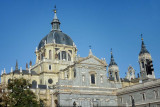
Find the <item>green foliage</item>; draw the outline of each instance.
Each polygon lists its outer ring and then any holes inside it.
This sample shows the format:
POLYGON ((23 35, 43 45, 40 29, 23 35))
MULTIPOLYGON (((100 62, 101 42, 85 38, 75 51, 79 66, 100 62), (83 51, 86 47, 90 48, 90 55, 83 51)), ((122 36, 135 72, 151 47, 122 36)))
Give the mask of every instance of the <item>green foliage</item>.
POLYGON ((4 96, 8 98, 3 98, 3 102, 5 105, 3 106, 6 106, 7 103, 7 106, 12 107, 40 107, 40 101, 37 101, 36 95, 28 88, 32 85, 28 83, 30 82, 29 81, 22 78, 20 79, 14 79, 10 80, 10 82, 8 84, 7 88, 8 90, 6 95, 4 96))

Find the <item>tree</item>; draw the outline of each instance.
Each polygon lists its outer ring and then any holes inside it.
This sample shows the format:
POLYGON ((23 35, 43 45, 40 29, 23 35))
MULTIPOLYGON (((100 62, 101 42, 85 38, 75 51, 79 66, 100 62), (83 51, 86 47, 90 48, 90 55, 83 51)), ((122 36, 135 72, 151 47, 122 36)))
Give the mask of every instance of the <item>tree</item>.
POLYGON ((40 101, 37 101, 36 95, 32 92, 29 88, 31 85, 28 80, 21 78, 19 79, 11 79, 8 84, 7 88, 7 92, 3 92, 2 97, 2 103, 4 107, 6 106, 9 107, 7 106, 12 107, 16 107, 14 106, 19 107, 40 107, 40 101))

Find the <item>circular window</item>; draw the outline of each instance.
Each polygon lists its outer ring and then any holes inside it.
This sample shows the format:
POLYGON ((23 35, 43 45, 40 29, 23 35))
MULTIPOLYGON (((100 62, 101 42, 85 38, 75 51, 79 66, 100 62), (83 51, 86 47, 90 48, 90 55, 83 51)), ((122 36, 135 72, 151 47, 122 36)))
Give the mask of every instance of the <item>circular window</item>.
POLYGON ((48 83, 51 84, 53 83, 53 80, 52 79, 48 79, 48 83))

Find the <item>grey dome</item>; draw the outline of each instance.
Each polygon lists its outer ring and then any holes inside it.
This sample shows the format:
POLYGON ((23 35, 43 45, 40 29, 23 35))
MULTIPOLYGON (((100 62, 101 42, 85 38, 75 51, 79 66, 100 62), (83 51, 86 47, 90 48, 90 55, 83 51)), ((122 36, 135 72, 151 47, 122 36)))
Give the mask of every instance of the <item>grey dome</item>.
POLYGON ((73 46, 73 40, 67 35, 60 31, 56 31, 52 30, 49 34, 44 37, 40 42, 38 48, 39 49, 44 46, 46 40, 46 44, 50 43, 54 43, 55 42, 57 44, 63 44, 73 46))

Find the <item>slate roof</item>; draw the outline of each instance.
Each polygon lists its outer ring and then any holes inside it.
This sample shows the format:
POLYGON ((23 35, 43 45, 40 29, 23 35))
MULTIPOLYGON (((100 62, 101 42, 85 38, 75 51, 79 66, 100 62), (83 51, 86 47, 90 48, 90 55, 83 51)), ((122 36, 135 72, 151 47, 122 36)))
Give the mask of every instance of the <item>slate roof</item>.
POLYGON ((146 49, 146 45, 145 47, 144 41, 142 41, 141 50, 139 54, 140 55, 145 53, 149 53, 150 52, 146 49))
MULTIPOLYGON (((22 70, 22 74, 23 74, 26 75, 24 74, 28 75, 29 74, 29 70, 22 70)), ((16 70, 14 70, 13 73, 16 74, 20 74, 20 69, 16 70)), ((36 75, 38 74, 34 71, 30 71, 32 75, 36 75)), ((11 73, 10 71, 9 75, 11 73)))
POLYGON ((41 40, 39 44, 38 49, 39 49, 44 46, 46 40, 46 44, 50 43, 54 43, 54 39, 55 41, 55 43, 58 44, 63 44, 73 46, 73 40, 67 35, 60 31, 53 31, 55 30, 52 31, 41 40))

